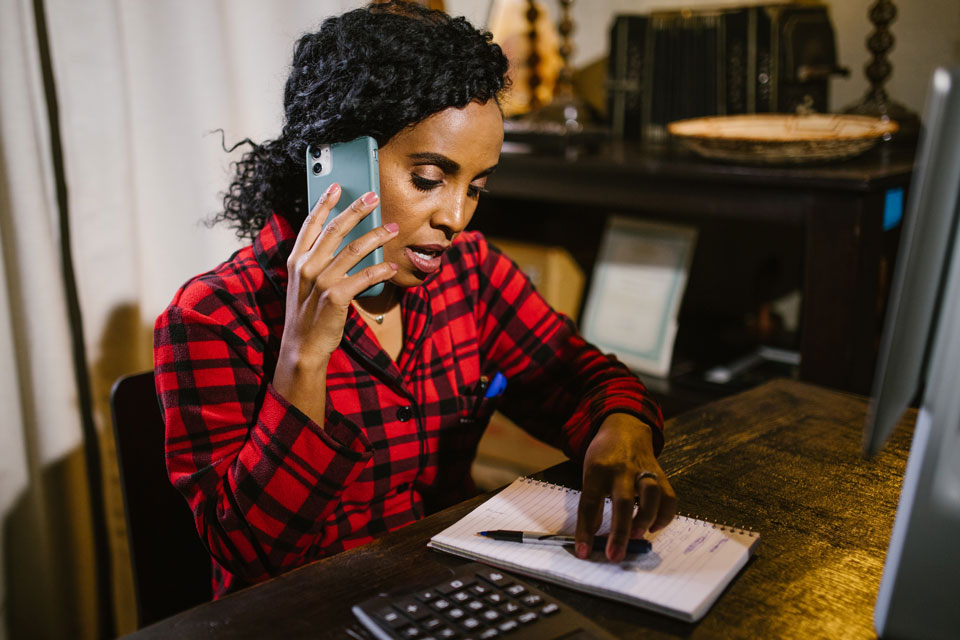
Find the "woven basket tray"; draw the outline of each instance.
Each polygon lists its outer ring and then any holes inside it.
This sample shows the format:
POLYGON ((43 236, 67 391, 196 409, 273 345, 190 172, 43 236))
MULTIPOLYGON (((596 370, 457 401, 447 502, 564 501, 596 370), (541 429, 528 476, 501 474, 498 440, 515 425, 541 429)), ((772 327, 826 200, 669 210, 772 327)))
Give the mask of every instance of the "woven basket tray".
POLYGON ((873 147, 881 139, 897 131, 898 126, 895 122, 864 116, 832 114, 794 115, 778 114, 752 114, 746 115, 706 117, 672 122, 667 126, 671 135, 699 154, 707 158, 731 162, 755 164, 797 164, 835 161, 854 157, 873 147))

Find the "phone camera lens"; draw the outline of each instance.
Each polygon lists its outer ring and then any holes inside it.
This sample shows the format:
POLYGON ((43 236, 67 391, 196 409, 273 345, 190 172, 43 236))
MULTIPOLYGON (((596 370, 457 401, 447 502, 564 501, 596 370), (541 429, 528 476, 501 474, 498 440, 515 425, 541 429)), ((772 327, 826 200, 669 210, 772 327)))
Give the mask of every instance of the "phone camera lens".
POLYGON ((319 148, 313 148, 311 151, 313 157, 316 158, 320 158, 321 154, 321 149, 319 148))
POLYGON ((315 175, 319 175, 322 171, 322 164, 318 162, 313 164, 313 169, 312 167, 313 172, 315 175))

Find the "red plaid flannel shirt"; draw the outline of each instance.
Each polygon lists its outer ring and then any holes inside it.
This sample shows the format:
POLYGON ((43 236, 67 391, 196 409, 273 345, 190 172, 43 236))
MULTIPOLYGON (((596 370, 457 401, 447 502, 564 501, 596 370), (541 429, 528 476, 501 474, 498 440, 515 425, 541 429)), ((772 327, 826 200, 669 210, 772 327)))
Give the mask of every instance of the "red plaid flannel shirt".
POLYGON ((662 445, 662 415, 640 381, 621 364, 584 342, 568 318, 551 310, 516 265, 474 232, 462 233, 445 256, 442 268, 421 286, 406 290, 401 299, 405 344, 397 363, 384 352, 355 309, 349 311, 341 345, 329 363, 325 424, 319 426, 281 396, 271 384, 280 345, 285 313, 286 260, 297 233, 282 217, 274 215, 255 240, 218 267, 187 282, 155 323, 156 385, 166 424, 166 459, 170 479, 189 501, 200 535, 212 555, 216 596, 314 560, 361 544, 470 496, 475 489, 469 472, 479 440, 492 412, 497 407, 536 437, 560 447, 572 458, 581 460, 594 431, 609 413, 632 413, 654 428, 657 453, 662 445), (477 390, 481 376, 493 377, 499 371, 509 380, 503 396, 485 399, 477 390))

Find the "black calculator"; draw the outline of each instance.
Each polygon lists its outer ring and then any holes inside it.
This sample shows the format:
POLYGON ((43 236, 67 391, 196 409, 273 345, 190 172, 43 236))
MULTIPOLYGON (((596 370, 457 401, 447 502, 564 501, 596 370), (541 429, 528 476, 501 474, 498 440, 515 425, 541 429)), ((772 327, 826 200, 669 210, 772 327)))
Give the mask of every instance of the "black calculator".
POLYGON ((615 638, 588 618, 513 575, 480 563, 473 562, 456 568, 443 580, 406 593, 392 596, 381 595, 354 606, 351 610, 367 630, 376 638, 382 640, 483 640, 495 638, 550 640, 611 640, 615 638))

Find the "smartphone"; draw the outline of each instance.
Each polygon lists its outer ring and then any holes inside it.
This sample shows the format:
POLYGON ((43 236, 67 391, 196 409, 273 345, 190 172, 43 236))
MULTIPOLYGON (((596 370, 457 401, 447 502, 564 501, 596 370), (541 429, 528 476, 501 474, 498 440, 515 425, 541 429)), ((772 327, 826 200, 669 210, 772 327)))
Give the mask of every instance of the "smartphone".
MULTIPOLYGON (((378 145, 372 137, 364 136, 348 142, 307 146, 306 159, 308 211, 312 210, 318 200, 331 184, 335 182, 341 186, 341 194, 337 204, 328 217, 330 221, 368 191, 375 191, 379 196, 380 186, 379 178, 378 145)), ((350 242, 381 225, 381 211, 379 203, 376 208, 362 220, 347 234, 337 249, 337 254, 350 242)), ((383 262, 383 250, 378 247, 347 273, 351 275, 363 269, 383 262)), ((384 283, 379 283, 360 293, 358 297, 369 297, 379 295, 384 289, 384 283)))

